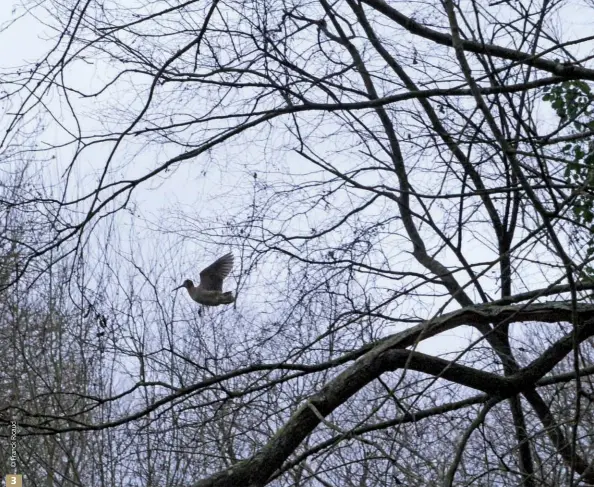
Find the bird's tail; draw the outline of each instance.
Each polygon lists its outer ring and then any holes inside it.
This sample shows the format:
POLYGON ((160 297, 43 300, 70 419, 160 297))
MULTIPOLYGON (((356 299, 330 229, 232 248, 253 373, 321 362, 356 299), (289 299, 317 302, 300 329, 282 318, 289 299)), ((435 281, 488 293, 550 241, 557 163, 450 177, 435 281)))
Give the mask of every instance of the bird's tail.
POLYGON ((230 304, 234 302, 235 301, 235 297, 234 297, 232 292, 230 291, 222 294, 220 300, 220 304, 230 304))

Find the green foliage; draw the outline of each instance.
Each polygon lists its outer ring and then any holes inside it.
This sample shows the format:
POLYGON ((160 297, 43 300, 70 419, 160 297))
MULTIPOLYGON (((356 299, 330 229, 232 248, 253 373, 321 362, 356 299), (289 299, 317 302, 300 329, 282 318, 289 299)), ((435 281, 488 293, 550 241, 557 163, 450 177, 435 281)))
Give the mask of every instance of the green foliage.
MULTIPOLYGON (((552 87, 545 87, 543 100, 549 102, 559 117, 562 128, 567 128, 576 135, 585 135, 569 142, 562 148, 563 154, 569 158, 564 174, 568 183, 578 187, 575 192, 573 212, 577 222, 590 230, 590 237, 588 241, 586 252, 588 258, 594 255, 594 139, 590 134, 594 129, 594 95, 590 86, 585 81, 566 81, 552 87)), ((584 278, 594 278, 594 267, 588 265, 584 272, 584 278)))

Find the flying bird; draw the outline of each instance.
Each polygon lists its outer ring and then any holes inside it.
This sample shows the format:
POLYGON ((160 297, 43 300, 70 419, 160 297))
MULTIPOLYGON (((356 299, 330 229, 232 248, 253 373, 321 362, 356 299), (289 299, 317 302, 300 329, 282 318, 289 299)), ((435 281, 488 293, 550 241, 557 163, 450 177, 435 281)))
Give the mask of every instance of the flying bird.
POLYGON ((234 260, 232 254, 228 253, 220 258, 200 272, 200 282, 198 286, 194 286, 193 280, 186 279, 181 286, 176 287, 173 291, 182 288, 186 288, 191 298, 195 301, 206 306, 215 306, 232 303, 236 300, 231 291, 227 292, 222 291, 223 280, 228 276, 232 269, 234 260))

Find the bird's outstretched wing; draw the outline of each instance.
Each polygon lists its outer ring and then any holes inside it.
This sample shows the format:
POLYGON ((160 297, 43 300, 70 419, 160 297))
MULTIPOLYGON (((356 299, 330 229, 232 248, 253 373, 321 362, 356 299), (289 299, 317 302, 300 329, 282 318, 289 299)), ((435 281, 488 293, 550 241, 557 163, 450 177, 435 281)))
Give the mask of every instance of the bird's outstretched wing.
POLYGON ((218 291, 222 291, 223 280, 228 276, 232 269, 234 261, 231 252, 218 259, 208 267, 201 271, 200 276, 200 283, 199 287, 205 290, 218 291))

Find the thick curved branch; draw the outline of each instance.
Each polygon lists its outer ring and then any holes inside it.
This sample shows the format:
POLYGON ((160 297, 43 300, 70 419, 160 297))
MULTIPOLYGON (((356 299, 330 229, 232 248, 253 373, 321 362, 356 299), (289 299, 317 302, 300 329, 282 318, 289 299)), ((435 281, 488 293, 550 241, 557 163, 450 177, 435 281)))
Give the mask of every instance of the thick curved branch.
MULTIPOLYGON (((417 423, 424 419, 442 415, 445 413, 462 409, 475 405, 488 402, 489 398, 489 394, 479 394, 462 400, 437 406, 419 411, 412 412, 407 412, 402 415, 390 420, 368 425, 362 426, 348 432, 350 437, 362 435, 374 431, 382 430, 409 423, 417 423)), ((273 480, 281 475, 307 458, 340 442, 345 437, 342 435, 337 435, 318 444, 299 454, 283 465, 282 469, 274 474, 273 480)), ((544 378, 537 382, 537 386, 539 387, 568 382, 575 379, 576 375, 575 372, 571 372, 544 378)), ((584 377, 594 374, 594 365, 580 370, 580 376, 584 377)))
MULTIPOLYGON (((533 390, 537 381, 550 370, 571 351, 576 334, 580 342, 594 335, 594 306, 580 306, 582 324, 574 323, 577 333, 570 333, 556 342, 540 357, 514 376, 501 377, 496 374, 482 371, 434 357, 400 348, 404 344, 395 337, 372 350, 303 403, 288 421, 255 456, 197 483, 194 487, 237 487, 245 485, 263 485, 296 449, 299 445, 320 423, 320 416, 325 417, 382 374, 405 367, 445 379, 473 389, 482 391, 492 396, 502 398, 510 397, 524 391, 533 390), (309 405, 315 406, 315 413, 309 405)), ((549 313, 559 316, 562 312, 566 319, 570 318, 572 313, 571 305, 558 306, 549 304, 549 313)), ((491 312, 463 311, 457 316, 464 315, 472 321, 473 317, 493 320, 491 312)), ((506 315, 514 315, 514 321, 526 311, 520 308, 504 307, 499 314, 504 320, 506 315)), ((527 315, 542 314, 544 310, 543 306, 536 305, 527 315)))
MULTIPOLYGON (((522 64, 528 65, 564 78, 572 78, 577 77, 589 80, 594 80, 594 70, 548 60, 540 58, 544 54, 534 55, 516 50, 476 41, 463 39, 460 44, 464 51, 494 56, 522 64)), ((413 34, 428 39, 444 46, 453 47, 452 36, 427 27, 406 16, 382 0, 361 0, 366 4, 383 14, 413 34)), ((590 41, 590 37, 576 40, 575 43, 590 41)))

